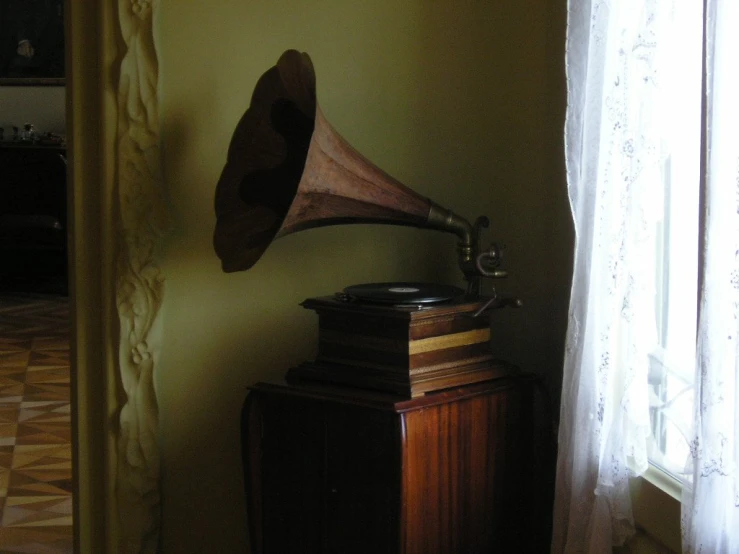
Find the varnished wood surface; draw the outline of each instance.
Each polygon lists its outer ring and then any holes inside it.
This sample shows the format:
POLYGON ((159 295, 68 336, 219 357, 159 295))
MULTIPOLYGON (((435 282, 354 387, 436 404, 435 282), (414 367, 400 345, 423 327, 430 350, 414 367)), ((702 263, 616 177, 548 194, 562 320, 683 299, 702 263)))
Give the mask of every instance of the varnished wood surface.
POLYGON ((306 308, 316 311, 319 315, 331 313, 354 314, 364 316, 362 320, 369 321, 365 316, 375 316, 384 320, 395 319, 422 324, 425 320, 435 320, 445 316, 454 316, 461 313, 473 314, 483 304, 480 298, 473 299, 464 297, 440 304, 426 307, 387 305, 347 301, 335 296, 327 296, 306 299, 301 305, 306 308))
POLYGON ((393 414, 350 404, 320 402, 304 397, 253 393, 252 406, 259 407, 245 421, 246 429, 252 429, 245 436, 245 462, 252 551, 275 554, 290 553, 363 553, 392 552, 398 543, 399 521, 399 433, 392 431, 398 422, 393 414), (250 422, 256 416, 261 426, 258 434, 250 422))
POLYGON ((314 125, 303 172, 295 199, 286 216, 279 236, 309 228, 335 224, 358 223, 387 223, 420 227, 427 223, 431 205, 431 201, 407 187, 368 160, 348 143, 340 134, 336 132, 317 106, 314 125))
POLYGON ((313 399, 317 401, 329 401, 345 403, 379 410, 400 413, 414 409, 420 409, 485 394, 500 392, 519 386, 522 380, 533 379, 530 375, 522 373, 510 364, 500 361, 501 367, 508 369, 508 373, 499 378, 473 384, 435 391, 423 396, 412 398, 386 391, 344 386, 328 382, 305 382, 295 385, 282 380, 258 383, 249 387, 249 391, 263 394, 276 394, 313 399))
POLYGON ((260 383, 251 388, 244 413, 244 454, 252 548, 254 553, 367 553, 440 554, 510 552, 527 552, 526 510, 530 505, 533 378, 524 374, 441 392, 410 400, 387 394, 329 386, 294 386, 260 383))
POLYGON ((433 409, 407 411, 404 415, 406 434, 403 481, 406 533, 404 553, 409 554, 441 554, 463 552, 521 552, 526 542, 524 534, 525 514, 518 513, 526 498, 523 492, 530 475, 523 453, 525 441, 530 443, 531 413, 522 411, 522 406, 530 406, 529 391, 517 386, 504 394, 480 395, 461 401, 437 405, 433 409))
MULTIPOLYGON (((412 337, 399 339, 391 336, 386 337, 374 335, 368 335, 322 327, 320 339, 329 344, 341 345, 358 348, 363 348, 387 352, 414 355, 449 348, 481 343, 488 344, 490 339, 490 331, 488 327, 459 332, 451 332, 426 338, 417 338, 412 337)), ((402 330, 407 332, 407 328, 402 330)))
POLYGON ((291 371, 291 377, 326 381, 378 389, 411 396, 417 396, 433 390, 477 382, 499 376, 501 371, 489 369, 495 364, 489 346, 491 335, 487 313, 474 316, 485 304, 486 298, 458 298, 448 302, 424 307, 378 305, 365 302, 357 302, 334 296, 308 299, 302 305, 316 311, 319 316, 319 343, 318 354, 314 364, 305 364, 291 371))
POLYGON ((369 367, 327 363, 305 363, 289 370, 286 377, 291 384, 301 384, 322 383, 390 393, 405 398, 415 398, 442 390, 504 377, 518 373, 518 368, 493 360, 487 356, 468 365, 462 366, 455 363, 448 366, 443 365, 416 370, 401 372, 396 368, 386 368, 376 365, 369 367))
POLYGON ((487 325, 483 328, 475 329, 468 331, 448 333, 427 338, 415 339, 412 336, 409 345, 409 352, 411 356, 435 351, 444 349, 453 348, 477 344, 483 344, 488 345, 490 340, 490 330, 487 325))
POLYGON ((216 187, 215 199, 216 225, 213 240, 215 250, 222 262, 222 269, 227 272, 249 269, 259 259, 279 230, 296 192, 307 154, 307 144, 312 133, 316 106, 314 72, 309 58, 295 51, 288 51, 280 57, 277 64, 266 71, 256 84, 249 107, 236 126, 229 147, 227 160, 216 187), (283 124, 285 110, 279 108, 289 108, 293 122, 287 125, 283 124))
POLYGON ((0 459, 0 553, 72 554, 73 538, 72 427, 70 415, 70 318, 68 298, 55 296, 31 294, 5 294, 0 295, 0 459))

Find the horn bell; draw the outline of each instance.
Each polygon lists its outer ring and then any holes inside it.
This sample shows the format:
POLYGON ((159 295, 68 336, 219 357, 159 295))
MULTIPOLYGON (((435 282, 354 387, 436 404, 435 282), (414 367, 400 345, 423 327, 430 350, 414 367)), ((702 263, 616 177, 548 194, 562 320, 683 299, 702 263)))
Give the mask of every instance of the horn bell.
POLYGON ((460 265, 466 276, 471 275, 472 256, 476 249, 476 238, 472 236, 473 228, 468 221, 413 191, 367 160, 333 129, 316 103, 315 73, 309 55, 288 49, 276 64, 261 76, 254 90, 249 107, 237 125, 230 144, 226 163, 216 188, 215 205, 217 220, 213 239, 215 250, 226 272, 246 270, 254 265, 274 239, 300 230, 329 225, 355 223, 379 223, 429 228, 455 233, 460 239, 458 247, 460 265))
POLYGON ((230 144, 227 161, 216 188, 215 207, 217 220, 214 236, 214 247, 225 272, 245 270, 253 266, 275 238, 306 229, 328 225, 352 223, 382 223, 402 225, 423 226, 427 223, 433 202, 410 189, 371 163, 338 134, 326 120, 316 102, 315 77, 312 62, 307 54, 289 50, 258 80, 249 107, 237 125, 230 144))

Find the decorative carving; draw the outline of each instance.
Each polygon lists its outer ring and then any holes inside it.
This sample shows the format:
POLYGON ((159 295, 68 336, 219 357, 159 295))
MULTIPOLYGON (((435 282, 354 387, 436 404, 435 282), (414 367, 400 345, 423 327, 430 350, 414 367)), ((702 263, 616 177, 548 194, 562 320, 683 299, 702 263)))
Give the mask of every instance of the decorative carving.
POLYGON ((156 255, 164 233, 168 226, 168 214, 164 200, 159 139, 158 87, 158 65, 152 23, 160 2, 156 0, 118 0, 118 17, 121 36, 125 45, 121 61, 117 97, 118 116, 116 144, 117 152, 117 181, 118 243, 116 301, 120 325, 119 368, 124 400, 119 416, 120 427, 117 442, 116 498, 118 508, 121 544, 118 551, 128 553, 156 553, 160 527, 160 459, 157 441, 158 411, 154 382, 157 352, 152 346, 153 325, 162 303, 164 280, 156 263, 156 255))

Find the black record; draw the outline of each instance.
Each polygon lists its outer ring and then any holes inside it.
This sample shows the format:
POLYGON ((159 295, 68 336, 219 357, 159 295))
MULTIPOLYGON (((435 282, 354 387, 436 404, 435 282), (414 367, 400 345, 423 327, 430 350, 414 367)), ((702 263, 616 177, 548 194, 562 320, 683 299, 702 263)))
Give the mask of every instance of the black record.
POLYGON ((413 304, 430 304, 448 301, 463 295, 463 290, 455 286, 429 283, 405 282, 392 282, 388 283, 373 283, 356 285, 345 288, 343 293, 356 300, 375 303, 394 305, 413 304))

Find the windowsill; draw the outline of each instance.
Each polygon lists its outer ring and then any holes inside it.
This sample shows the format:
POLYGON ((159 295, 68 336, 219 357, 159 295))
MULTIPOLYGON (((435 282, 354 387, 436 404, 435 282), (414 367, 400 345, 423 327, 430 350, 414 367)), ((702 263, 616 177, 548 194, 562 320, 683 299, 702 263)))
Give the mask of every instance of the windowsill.
POLYGON ((647 469, 641 477, 670 496, 679 503, 681 501, 682 493, 682 485, 679 480, 676 479, 664 471, 650 463, 647 469))
POLYGON ((681 485, 677 480, 650 464, 649 468, 642 476, 632 479, 630 483, 633 510, 636 526, 662 545, 677 553, 681 552, 680 511, 681 485))

